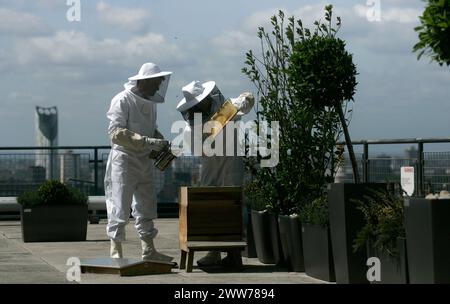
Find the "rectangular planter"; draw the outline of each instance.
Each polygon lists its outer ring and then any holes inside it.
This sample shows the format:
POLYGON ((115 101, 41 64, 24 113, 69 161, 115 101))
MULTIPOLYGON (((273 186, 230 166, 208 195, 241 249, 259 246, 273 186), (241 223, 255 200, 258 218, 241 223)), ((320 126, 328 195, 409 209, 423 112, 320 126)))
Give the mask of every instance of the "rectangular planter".
POLYGON ((430 200, 422 198, 411 198, 405 199, 404 206, 405 218, 406 240, 410 281, 412 283, 422 283, 426 284, 439 283, 450 283, 450 199, 438 199, 430 200))
POLYGON ((400 237, 397 241, 398 256, 393 257, 387 253, 374 248, 369 245, 367 246, 368 258, 373 257, 379 258, 380 262, 381 282, 370 282, 376 284, 378 283, 383 284, 408 284, 409 280, 407 260, 406 239, 400 237))
POLYGON ((324 281, 333 282, 335 281, 335 274, 330 234, 330 229, 317 225, 313 225, 303 224, 302 227, 305 270, 307 275, 324 281))
POLYGON ((22 236, 24 242, 36 242, 79 241, 85 241, 87 232, 88 209, 87 205, 56 205, 54 206, 37 206, 21 209, 22 236))
POLYGON ((370 184, 366 183, 358 184, 342 184, 336 183, 330 185, 328 196, 330 219, 330 228, 336 277, 336 281, 343 284, 354 283, 360 284, 369 283, 366 276, 367 268, 366 264, 367 258, 367 254, 366 250, 361 250, 355 253, 352 246, 358 232, 364 226, 364 219, 361 211, 357 210, 354 200, 365 201, 364 196, 370 195, 372 191, 380 191, 386 189, 387 185, 383 183, 375 184, 370 184))

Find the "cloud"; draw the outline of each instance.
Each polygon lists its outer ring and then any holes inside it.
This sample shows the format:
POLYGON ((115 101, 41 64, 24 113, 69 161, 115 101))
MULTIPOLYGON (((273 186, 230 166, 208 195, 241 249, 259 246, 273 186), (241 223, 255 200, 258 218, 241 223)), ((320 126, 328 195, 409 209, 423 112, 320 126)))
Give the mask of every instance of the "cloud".
POLYGON ((4 8, 0 8, 0 32, 5 33, 11 35, 26 36, 40 34, 48 33, 49 29, 48 27, 41 18, 32 14, 24 12, 20 12, 13 10, 4 8))
POLYGON ((62 65, 75 66, 96 64, 99 68, 105 65, 116 65, 128 66, 147 61, 153 58, 158 58, 158 62, 180 62, 183 58, 183 54, 177 46, 166 41, 163 35, 155 33, 147 33, 143 35, 132 37, 126 41, 114 38, 106 38, 99 40, 93 38, 83 32, 73 31, 59 31, 50 36, 33 37, 29 39, 25 39, 18 41, 15 49, 17 61, 23 65, 30 63, 36 64, 40 63, 49 64, 47 63, 62 65))
POLYGON ((107 24, 111 25, 116 26, 124 30, 131 32, 137 32, 143 30, 146 24, 146 20, 150 15, 147 10, 141 9, 132 9, 121 7, 114 7, 102 1, 97 4, 97 11, 101 20, 107 24))

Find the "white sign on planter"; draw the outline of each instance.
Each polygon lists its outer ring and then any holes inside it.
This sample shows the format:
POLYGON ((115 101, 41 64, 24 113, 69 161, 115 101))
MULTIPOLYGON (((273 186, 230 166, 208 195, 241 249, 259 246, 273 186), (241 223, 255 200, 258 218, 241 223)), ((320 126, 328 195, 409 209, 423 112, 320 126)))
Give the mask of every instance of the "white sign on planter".
POLYGON ((408 196, 411 196, 414 192, 415 183, 414 172, 414 167, 401 167, 401 186, 408 196))

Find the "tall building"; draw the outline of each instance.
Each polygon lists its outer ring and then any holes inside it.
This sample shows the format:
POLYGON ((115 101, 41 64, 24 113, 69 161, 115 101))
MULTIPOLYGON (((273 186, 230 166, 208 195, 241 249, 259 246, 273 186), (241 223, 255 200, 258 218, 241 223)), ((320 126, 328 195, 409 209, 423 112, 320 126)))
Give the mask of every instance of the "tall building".
MULTIPOLYGON (((57 146, 58 124, 57 106, 47 108, 36 106, 35 118, 36 138, 36 146, 41 147, 52 147, 57 146)), ((58 179, 57 160, 57 150, 38 150, 36 153, 36 158, 35 165, 45 168, 46 174, 46 179, 58 179)))

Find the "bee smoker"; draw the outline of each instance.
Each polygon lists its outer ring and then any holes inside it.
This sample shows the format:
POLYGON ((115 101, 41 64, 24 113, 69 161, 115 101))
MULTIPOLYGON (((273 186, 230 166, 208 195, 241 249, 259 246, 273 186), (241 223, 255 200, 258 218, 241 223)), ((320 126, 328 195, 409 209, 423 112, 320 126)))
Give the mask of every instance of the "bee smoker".
POLYGON ((164 149, 158 152, 154 151, 151 152, 150 157, 151 158, 155 160, 155 165, 160 171, 164 171, 168 166, 176 157, 172 152, 170 148, 170 145, 167 145, 164 149))

